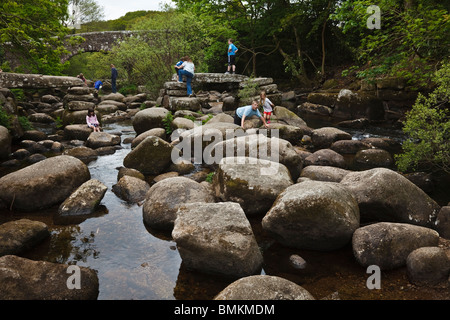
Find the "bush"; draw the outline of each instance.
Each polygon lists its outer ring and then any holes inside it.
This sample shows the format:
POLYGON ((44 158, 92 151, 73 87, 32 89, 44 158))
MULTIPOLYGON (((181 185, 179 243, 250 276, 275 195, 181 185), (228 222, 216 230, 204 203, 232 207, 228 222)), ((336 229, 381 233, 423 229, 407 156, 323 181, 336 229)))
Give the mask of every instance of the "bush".
POLYGON ((18 119, 19 122, 23 130, 27 131, 29 130, 33 130, 34 128, 29 121, 27 117, 23 116, 19 116, 18 119))
POLYGON ((166 116, 162 121, 164 125, 165 130, 167 135, 169 136, 171 135, 173 130, 172 129, 172 123, 174 119, 174 118, 171 112, 169 111, 166 116))
POLYGON ((11 123, 11 116, 6 113, 6 111, 1 108, 0 109, 0 125, 8 129, 10 128, 11 123))
POLYGON ((427 98, 420 93, 411 111, 407 115, 403 130, 408 135, 408 139, 404 142, 402 146, 404 153, 396 156, 397 165, 400 171, 423 169, 428 168, 432 170, 444 171, 450 174, 450 119, 449 105, 450 97, 450 63, 446 63, 435 74, 434 81, 438 86, 427 98))

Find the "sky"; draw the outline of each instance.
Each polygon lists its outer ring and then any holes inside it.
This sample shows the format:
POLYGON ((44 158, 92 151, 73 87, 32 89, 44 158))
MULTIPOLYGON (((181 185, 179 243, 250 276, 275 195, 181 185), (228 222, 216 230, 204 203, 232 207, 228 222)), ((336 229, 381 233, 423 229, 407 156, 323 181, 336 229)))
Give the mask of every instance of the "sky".
POLYGON ((150 10, 156 11, 160 10, 160 3, 167 3, 171 4, 171 0, 108 0, 96 0, 97 3, 104 8, 105 15, 104 20, 111 20, 119 18, 129 12, 143 10, 149 11, 150 10))

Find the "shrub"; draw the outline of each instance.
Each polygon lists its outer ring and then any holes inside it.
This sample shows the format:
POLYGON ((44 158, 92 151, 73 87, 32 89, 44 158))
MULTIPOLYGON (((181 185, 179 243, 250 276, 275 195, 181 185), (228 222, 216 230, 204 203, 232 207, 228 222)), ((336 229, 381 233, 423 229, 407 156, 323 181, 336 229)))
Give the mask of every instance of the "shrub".
POLYGON ((434 81, 437 85, 436 89, 427 97, 420 93, 411 111, 407 113, 406 119, 404 124, 403 131, 407 134, 408 138, 402 145, 404 153, 396 156, 396 160, 399 170, 404 171, 409 169, 416 170, 419 168, 428 168, 434 170, 442 170, 450 174, 450 114, 449 110, 450 92, 450 63, 446 63, 435 74, 434 81))

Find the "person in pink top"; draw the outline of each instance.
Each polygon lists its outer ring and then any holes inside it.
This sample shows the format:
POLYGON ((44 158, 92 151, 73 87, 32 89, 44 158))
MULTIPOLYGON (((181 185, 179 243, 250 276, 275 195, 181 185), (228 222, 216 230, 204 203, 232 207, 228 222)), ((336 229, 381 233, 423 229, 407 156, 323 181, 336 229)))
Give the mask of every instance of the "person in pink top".
POLYGON ((88 127, 93 129, 95 133, 96 132, 100 132, 100 125, 98 120, 95 114, 94 110, 90 109, 89 111, 88 109, 88 113, 86 117, 86 120, 88 127))

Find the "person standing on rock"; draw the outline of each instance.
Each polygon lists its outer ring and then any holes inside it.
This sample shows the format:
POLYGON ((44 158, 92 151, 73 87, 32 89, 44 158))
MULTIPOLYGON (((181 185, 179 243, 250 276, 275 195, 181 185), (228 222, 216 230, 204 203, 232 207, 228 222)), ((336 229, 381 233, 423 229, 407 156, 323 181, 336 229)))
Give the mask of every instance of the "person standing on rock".
POLYGON ((86 118, 86 122, 88 127, 92 129, 93 129, 94 132, 100 132, 100 124, 98 120, 94 111, 95 110, 89 109, 86 118))
POLYGON ((235 68, 236 70, 235 61, 235 56, 238 49, 233 43, 233 41, 230 37, 230 39, 228 39, 228 48, 227 52, 228 56, 228 68, 226 74, 230 74, 230 70, 232 73, 233 74, 235 74, 235 68))
POLYGON ((236 109, 235 115, 234 118, 234 124, 241 126, 244 130, 244 125, 245 119, 250 117, 254 115, 258 116, 261 120, 266 128, 269 128, 269 125, 268 125, 258 109, 258 102, 255 100, 253 100, 251 105, 244 106, 236 109))
POLYGON ((175 70, 178 78, 179 75, 179 71, 181 70, 177 67, 179 67, 186 61, 186 57, 182 57, 179 62, 178 61, 176 65, 175 66, 175 70))
POLYGON ((263 107, 264 111, 264 117, 267 123, 270 124, 270 118, 273 111, 274 105, 267 97, 265 91, 261 91, 260 96, 260 105, 263 107))
POLYGON ((194 96, 191 85, 192 80, 195 74, 195 66, 191 58, 189 57, 184 57, 187 59, 180 66, 176 66, 177 69, 179 69, 178 76, 178 82, 182 84, 183 80, 182 77, 184 76, 186 77, 187 95, 190 97, 194 96))
POLYGON ((111 77, 112 93, 116 93, 117 92, 116 87, 116 79, 117 81, 118 72, 114 65, 115 64, 111 64, 111 77))

